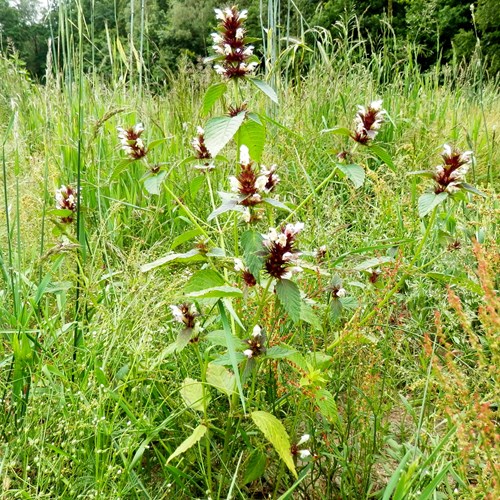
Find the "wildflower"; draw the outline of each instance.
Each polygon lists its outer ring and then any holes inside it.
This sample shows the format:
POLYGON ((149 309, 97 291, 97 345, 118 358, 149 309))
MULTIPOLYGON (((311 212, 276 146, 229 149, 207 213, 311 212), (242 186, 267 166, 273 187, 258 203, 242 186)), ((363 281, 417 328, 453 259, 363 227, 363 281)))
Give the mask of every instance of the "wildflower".
POLYGON ((219 22, 217 32, 211 34, 213 42, 213 49, 217 56, 219 63, 214 66, 216 72, 228 79, 244 77, 253 73, 258 65, 257 61, 248 61, 254 57, 253 53, 254 47, 250 45, 245 45, 245 37, 246 31, 244 25, 244 21, 247 17, 247 10, 238 11, 237 6, 222 9, 215 9, 216 18, 219 22))
POLYGON ((280 180, 276 173, 276 166, 274 165, 269 169, 263 166, 258 174, 253 168, 253 163, 250 158, 248 147, 243 144, 240 149, 240 158, 241 172, 236 176, 229 177, 231 191, 241 196, 240 204, 247 207, 255 206, 263 201, 262 194, 266 194, 272 191, 280 180))
POLYGON ((271 228, 268 234, 264 236, 263 244, 268 253, 265 256, 265 268, 268 274, 273 277, 279 279, 289 279, 293 273, 300 272, 302 269, 295 264, 298 258, 299 254, 294 247, 296 235, 305 227, 303 223, 299 222, 295 224, 288 224, 278 232, 275 228, 271 228))
POLYGON ((132 160, 137 160, 145 157, 148 151, 140 135, 145 131, 143 123, 139 123, 127 129, 120 127, 116 128, 119 132, 118 136, 121 142, 122 148, 128 157, 132 160))
POLYGON ((365 145, 375 138, 382 123, 383 123, 386 112, 382 107, 382 100, 373 101, 366 109, 364 106, 358 106, 358 111, 355 120, 355 130, 351 137, 358 143, 365 145))
POLYGON ((196 308, 193 304, 185 303, 178 305, 169 305, 173 316, 176 321, 183 324, 186 329, 193 329, 195 326, 196 318, 198 315, 196 308))
POLYGON ((64 223, 71 223, 73 220, 73 215, 77 210, 77 206, 78 202, 77 197, 77 191, 70 186, 62 185, 55 193, 56 208, 60 210, 67 210, 73 213, 62 217, 61 220, 64 223))
POLYGON ((449 145, 445 143, 442 154, 443 164, 439 165, 435 168, 434 177, 436 184, 435 193, 447 192, 452 194, 458 191, 465 180, 465 176, 471 164, 473 151, 466 151, 462 153, 449 145))
POLYGON ((252 331, 252 335, 250 339, 246 340, 246 342, 250 347, 242 352, 248 359, 251 359, 266 352, 265 344, 266 338, 265 334, 262 329, 259 325, 255 325, 252 331))
POLYGON ((195 155, 196 159, 200 160, 204 160, 203 164, 194 167, 200 170, 211 170, 215 167, 211 161, 212 157, 205 143, 204 130, 202 127, 198 126, 197 129, 197 136, 192 140, 191 144, 195 151, 195 155))
POLYGON ((310 435, 308 434, 304 434, 299 440, 297 443, 292 445, 290 450, 292 455, 292 456, 300 458, 302 460, 306 459, 307 457, 311 456, 311 453, 309 449, 299 449, 299 446, 303 445, 305 443, 310 439, 310 435))
POLYGON ((256 285, 257 281, 255 277, 239 258, 236 258, 234 267, 235 271, 240 272, 243 280, 247 286, 252 287, 256 285))

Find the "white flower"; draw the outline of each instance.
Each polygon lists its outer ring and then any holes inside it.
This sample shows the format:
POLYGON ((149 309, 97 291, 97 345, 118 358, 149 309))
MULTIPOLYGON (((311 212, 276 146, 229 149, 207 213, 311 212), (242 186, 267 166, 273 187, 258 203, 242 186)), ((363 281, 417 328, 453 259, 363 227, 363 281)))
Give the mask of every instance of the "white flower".
POLYGON ((345 297, 346 295, 346 290, 343 288, 339 288, 341 289, 338 289, 335 295, 339 298, 345 297))
POLYGON ((184 315, 183 313, 178 306, 174 305, 170 305, 169 307, 170 307, 172 314, 175 320, 181 323, 185 322, 184 321, 184 315))
POLYGON ((385 113, 385 110, 382 109, 383 100, 382 99, 380 100, 372 101, 370 105, 370 108, 376 112, 385 113))
POLYGON ((258 177, 255 182, 255 188, 259 191, 265 191, 265 188, 268 181, 267 177, 262 175, 258 177))
POLYGON ((230 188, 232 192, 238 193, 241 188, 241 185, 238 179, 234 176, 230 176, 229 179, 230 184, 230 188))
POLYGON ((216 19, 224 21, 225 20, 225 16, 222 10, 217 8, 215 9, 214 10, 216 17, 216 19))
POLYGON ((245 269, 245 267, 241 259, 237 258, 235 258, 234 261, 234 270, 238 272, 244 271, 245 269))
POLYGON ((224 44, 224 51, 223 51, 225 55, 231 55, 232 53, 232 49, 230 45, 228 44, 224 44))
POLYGON ((310 439, 310 435, 308 434, 304 434, 300 439, 297 444, 297 446, 299 446, 303 444, 309 440, 310 439))
POLYGON ((310 456, 311 454, 311 452, 309 450, 305 449, 303 450, 299 450, 298 452, 300 459, 304 459, 310 456))
POLYGON ((240 164, 245 166, 250 164, 251 160, 250 161, 249 151, 248 147, 245 145, 241 145, 240 150, 240 164))
POLYGON ((243 351, 243 354, 249 358, 249 359, 252 358, 253 354, 253 353, 252 349, 247 349, 243 351))
POLYGON ((285 246, 287 242, 287 238, 286 234, 282 233, 280 233, 275 240, 276 244, 281 245, 279 246, 283 247, 285 246))
POLYGON ((246 19, 248 14, 248 10, 245 9, 241 11, 238 18, 240 20, 244 20, 246 19))
POLYGON ((252 217, 250 209, 247 206, 242 214, 242 218, 244 222, 248 223, 251 221, 251 217, 252 217))
POLYGON ((238 40, 242 40, 244 37, 244 29, 240 27, 241 28, 237 28, 235 35, 235 38, 238 40))
POLYGON ((253 329, 252 334, 253 337, 257 337, 261 335, 262 330, 260 326, 259 325, 255 325, 253 329))
POLYGON ((133 132, 138 135, 140 135, 145 129, 142 123, 137 123, 137 124, 133 126, 133 132))
POLYGON ((243 51, 243 55, 248 56, 252 56, 253 54, 254 46, 249 46, 243 51))
POLYGON ((218 64, 217 64, 215 65, 214 66, 214 70, 215 70, 217 74, 221 75, 225 75, 226 73, 226 69, 222 66, 218 64))
POLYGON ((211 37, 212 37, 214 45, 215 44, 221 44, 223 41, 223 37, 218 33, 211 33, 211 37))
POLYGON ((205 133, 203 128, 201 126, 197 126, 197 131, 198 135, 204 135, 204 133, 205 133))

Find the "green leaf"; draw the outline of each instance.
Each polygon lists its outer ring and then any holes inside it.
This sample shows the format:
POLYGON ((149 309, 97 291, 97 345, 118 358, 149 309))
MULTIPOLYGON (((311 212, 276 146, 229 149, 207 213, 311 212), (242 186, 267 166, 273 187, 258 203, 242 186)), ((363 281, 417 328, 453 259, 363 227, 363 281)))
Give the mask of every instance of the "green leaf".
POLYGON ((228 370, 223 366, 209 363, 207 367, 206 376, 207 383, 225 394, 230 398, 235 391, 236 385, 235 376, 228 370))
POLYGON ((392 170, 395 172, 396 168, 389 153, 383 148, 377 144, 371 144, 367 146, 370 150, 372 152, 381 160, 392 170))
POLYGON ((197 272, 191 277, 184 287, 184 291, 187 293, 194 292, 211 288, 219 286, 223 286, 225 283, 224 278, 217 272, 213 270, 209 269, 205 269, 197 272))
POLYGON ((347 165, 336 163, 336 167, 347 176, 349 180, 353 183, 356 189, 360 187, 364 184, 365 178, 365 172, 363 168, 359 165, 353 164, 347 165))
POLYGON ((147 272, 155 268, 163 265, 169 263, 177 261, 187 263, 206 260, 205 256, 201 255, 198 249, 193 249, 185 253, 176 253, 165 256, 150 263, 140 266, 141 272, 147 272))
POLYGON ((442 192, 438 194, 432 193, 425 193, 421 195, 418 201, 418 212, 420 217, 423 217, 429 213, 437 206, 442 202, 448 197, 448 193, 442 192))
POLYGON ((179 445, 166 461, 167 464, 173 459, 182 454, 194 445, 201 440, 201 438, 207 433, 208 429, 205 425, 201 424, 193 430, 192 434, 179 445))
POLYGON ((332 323, 334 323, 339 319, 341 315, 343 310, 343 306, 340 300, 336 297, 333 297, 330 303, 330 319, 332 323))
POLYGON ((260 162, 264 148, 266 137, 266 130, 265 126, 252 120, 246 120, 241 126, 239 130, 239 143, 248 147, 250 156, 255 162, 260 162))
POLYGON ((354 267, 354 270, 359 271, 363 271, 372 268, 377 267, 382 264, 395 261, 392 257, 386 256, 381 256, 383 257, 379 257, 371 258, 366 260, 354 267))
POLYGON ((289 357, 297 352, 295 349, 292 349, 287 346, 281 345, 283 346, 274 346, 266 350, 266 357, 272 359, 276 359, 289 358, 289 357))
POLYGON ((251 413, 251 418, 259 429, 270 443, 271 443, 278 454, 285 463, 296 479, 297 476, 291 452, 291 446, 289 437, 283 424, 273 415, 264 411, 255 411, 251 413))
POLYGON ((319 389, 315 394, 316 403, 322 415, 330 421, 334 422, 338 422, 338 412, 335 400, 332 394, 328 390, 324 389, 319 389))
MULTIPOLYGON (((180 392, 182 398, 185 404, 189 407, 197 411, 203 412, 204 408, 204 393, 202 383, 188 377, 184 379, 180 392)), ((206 406, 209 402, 209 396, 205 395, 206 406)))
POLYGON ((174 349, 178 352, 182 351, 185 347, 189 344, 193 330, 192 328, 185 328, 181 330, 180 330, 177 336, 175 344, 176 348, 174 349))
POLYGON ((300 320, 305 322, 311 325, 314 329, 318 331, 322 331, 322 327, 321 322, 319 318, 316 314, 311 306, 307 302, 302 301, 300 313, 300 320))
POLYGON ((258 277, 263 265, 263 259, 260 253, 263 248, 262 243, 263 239, 261 234, 254 230, 248 230, 241 234, 240 240, 243 250, 246 265, 251 273, 256 277, 258 277))
POLYGON ((282 306, 289 315, 292 321, 296 322, 300 320, 301 302, 300 290, 297 285, 289 279, 282 279, 277 282, 275 289, 279 300, 282 306))
POLYGON ((234 362, 237 365, 248 358, 241 352, 235 352, 234 357, 228 352, 228 353, 223 354, 218 357, 211 362, 216 365, 228 366, 233 367, 234 362))
POLYGON ((348 297, 343 297, 339 299, 343 307, 343 308, 347 309, 352 310, 356 309, 358 306, 358 302, 356 298, 351 296, 346 296, 348 297))
POLYGON ((202 232, 200 229, 196 228, 197 229, 190 230, 183 233, 176 237, 173 241, 170 248, 173 250, 177 247, 186 242, 202 234, 202 232))
POLYGON ((458 286, 462 286, 470 291, 479 295, 483 295, 483 290, 479 284, 475 282, 464 276, 455 276, 437 272, 430 272, 425 274, 425 276, 440 282, 448 284, 452 284, 458 286))
POLYGON ((204 96, 203 100, 202 111, 202 115, 207 115, 211 110, 217 101, 223 96, 227 89, 227 85, 222 82, 220 83, 216 83, 210 86, 207 90, 204 96))
POLYGON ((267 458, 265 454, 257 450, 254 450, 249 458, 248 462, 243 479, 243 484, 248 484, 263 476, 266 468, 267 458))
POLYGON ((196 291, 191 292, 187 294, 188 297, 199 298, 211 298, 234 297, 242 297, 243 293, 240 289, 230 286, 226 285, 224 286, 220 286, 209 288, 204 290, 196 291))
POLYGON ((461 183, 460 186, 464 190, 480 196, 485 198, 487 197, 486 194, 481 191, 474 186, 467 183, 461 183))
POLYGON ((155 195, 160 195, 160 188, 162 183, 166 176, 166 171, 161 171, 157 174, 151 175, 144 180, 144 186, 148 193, 155 195))
POLYGON ((349 137, 351 136, 351 132, 349 129, 342 127, 332 127, 334 128, 326 129, 322 130, 321 133, 331 133, 336 135, 340 135, 344 136, 349 137))
POLYGON ((155 140, 148 143, 147 147, 148 151, 150 151, 154 149, 160 145, 161 144, 167 141, 168 139, 172 138, 172 136, 170 137, 166 137, 158 139, 155 140))
POLYGON ((249 81, 255 86, 270 99, 276 104, 279 104, 278 97, 274 89, 269 85, 265 82, 256 78, 249 78, 249 81))
POLYGON ((215 157, 233 137, 239 129, 245 118, 245 112, 242 112, 233 117, 226 117, 228 116, 211 118, 207 123, 205 127, 205 143, 207 148, 213 157, 215 157))
POLYGON ((289 212, 293 212, 292 211, 287 205, 280 201, 273 198, 263 198, 263 202, 277 208, 285 210, 289 212))

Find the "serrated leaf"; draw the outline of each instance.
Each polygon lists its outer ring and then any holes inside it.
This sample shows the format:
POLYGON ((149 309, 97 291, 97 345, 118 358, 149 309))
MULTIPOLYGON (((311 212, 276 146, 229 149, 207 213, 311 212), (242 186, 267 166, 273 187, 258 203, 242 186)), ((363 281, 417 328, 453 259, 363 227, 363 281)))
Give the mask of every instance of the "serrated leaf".
POLYGON ((247 484, 252 482, 261 477, 264 473, 266 468, 267 458, 265 454, 257 450, 253 451, 249 459, 243 478, 243 484, 247 484))
POLYGON ((280 201, 273 198, 264 198, 262 201, 265 203, 277 208, 285 210, 289 212, 293 212, 292 211, 287 205, 280 201))
POLYGON ((260 253, 263 247, 262 244, 263 239, 261 234, 259 232, 252 230, 248 230, 241 234, 240 240, 245 258, 245 262, 250 272, 256 277, 258 277, 263 265, 263 259, 260 253))
POLYGON ((448 197, 448 193, 443 192, 438 194, 432 193, 425 193, 421 195, 418 201, 418 212, 420 217, 423 217, 429 213, 437 206, 442 202, 448 197))
POLYGON ((208 216, 207 221, 209 222, 218 216, 229 211, 234 211, 243 213, 245 211, 245 207, 239 204, 239 200, 235 198, 226 198, 220 206, 216 209, 208 216))
POLYGON ((332 127, 334 128, 326 129, 322 130, 321 133, 330 133, 338 135, 349 137, 351 136, 351 131, 348 129, 344 127, 332 127))
POLYGON ((49 209, 48 211, 47 209, 47 214, 52 216, 59 217, 67 217, 72 215, 74 211, 67 209, 49 209))
POLYGON ((192 434, 179 445, 176 449, 169 457, 166 462, 168 464, 171 460, 184 453, 194 445, 201 440, 201 438, 207 433, 208 429, 205 425, 201 424, 193 430, 192 434))
POLYGON ((272 359, 279 359, 288 358, 296 352, 296 350, 288 347, 289 346, 274 346, 267 349, 266 353, 266 357, 272 359))
POLYGON ((479 295, 484 294, 483 290, 479 284, 475 282, 464 276, 455 276, 437 272, 429 272, 424 275, 439 282, 448 284, 452 284, 457 286, 461 286, 479 295))
POLYGON ((211 362, 216 365, 229 366, 234 367, 234 361, 237 365, 248 358, 241 352, 235 352, 234 360, 229 353, 226 353, 221 355, 211 362))
POLYGON ((207 115, 211 110, 215 104, 222 96, 227 90, 227 85, 222 82, 220 83, 216 83, 210 86, 207 90, 205 94, 203 99, 202 112, 203 115, 207 115))
POLYGON ((193 249, 184 253, 176 253, 165 256, 150 263, 140 266, 141 272, 147 272, 155 268, 171 262, 182 262, 186 263, 206 260, 205 256, 201 255, 198 249, 193 249))
POLYGON ((358 302, 356 298, 351 296, 346 296, 348 297, 343 297, 339 299, 343 307, 347 309, 352 310, 356 309, 358 306, 358 302))
POLYGON ((311 325, 314 329, 318 331, 322 331, 322 327, 321 322, 319 318, 316 314, 311 306, 307 303, 303 301, 301 305, 300 316, 300 320, 305 322, 311 325))
POLYGON ((301 301, 300 291, 297 285, 289 279, 282 279, 277 282, 275 289, 279 300, 282 306, 289 315, 292 321, 296 322, 300 319, 301 301))
POLYGON ((207 383, 225 394, 230 398, 235 391, 236 387, 235 375, 221 365, 217 365, 210 362, 207 367, 206 376, 207 383))
POLYGON ((209 288, 204 290, 196 291, 191 292, 187 294, 188 297, 199 298, 199 299, 206 298, 211 298, 234 297, 243 297, 243 292, 239 289, 235 287, 225 285, 209 288))
POLYGON ((249 81, 255 86, 270 99, 276 104, 279 104, 278 97, 274 89, 269 85, 265 82, 259 79, 255 78, 249 78, 249 81))
POLYGON ((337 168, 346 175, 348 179, 352 182, 355 188, 357 189, 363 185, 365 180, 365 172, 363 168, 359 165, 353 164, 347 165, 336 163, 337 168))
POLYGON ((343 307, 343 306, 339 298, 335 297, 331 300, 330 305, 330 319, 332 323, 335 323, 340 317, 342 313, 343 307))
POLYGON ((255 162, 260 162, 264 148, 266 137, 266 130, 265 126, 252 120, 246 120, 241 126, 239 130, 239 143, 248 147, 250 156, 255 162))
POLYGON ((175 238, 172 243, 170 248, 173 250, 177 247, 186 242, 202 234, 202 233, 201 229, 196 228, 185 232, 175 238))
POLYGON ((196 272, 189 280, 184 287, 184 292, 187 293, 203 290, 214 287, 221 286, 225 284, 224 278, 217 272, 213 270, 209 269, 205 269, 196 272))
POLYGON ((322 415, 329 420, 334 422, 338 421, 338 412, 335 400, 332 394, 328 390, 324 389, 319 389, 315 394, 316 403, 322 415))
POLYGON ((291 446, 289 437, 283 424, 273 415, 264 411, 255 411, 251 413, 251 418, 259 429, 270 443, 271 443, 278 454, 295 477, 297 479, 297 474, 291 452, 291 446))
POLYGON ((205 143, 207 148, 212 156, 215 157, 233 137, 239 129, 245 118, 245 112, 242 112, 233 117, 226 117, 228 116, 211 118, 207 123, 205 127, 205 143))
POLYGON ((368 147, 372 153, 373 153, 388 166, 391 170, 395 171, 396 169, 391 156, 390 155, 386 150, 377 144, 369 144, 368 147))
POLYGON ((160 195, 160 188, 162 183, 166 176, 166 171, 162 171, 157 174, 152 175, 144 179, 144 186, 148 193, 155 195, 160 195))
MULTIPOLYGON (((183 382, 180 392, 182 398, 185 404, 189 407, 197 411, 203 412, 204 408, 204 399, 203 388, 202 383, 191 378, 187 377, 183 382)), ((210 399, 208 395, 205 395, 206 400, 206 405, 208 405, 210 399)))

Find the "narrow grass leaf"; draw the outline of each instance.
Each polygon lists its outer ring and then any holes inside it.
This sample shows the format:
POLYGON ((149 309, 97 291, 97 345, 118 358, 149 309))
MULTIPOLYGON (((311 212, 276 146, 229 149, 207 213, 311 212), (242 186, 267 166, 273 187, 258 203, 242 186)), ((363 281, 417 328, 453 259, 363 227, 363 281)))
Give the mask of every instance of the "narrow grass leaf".
POLYGON ((377 144, 372 144, 368 146, 368 147, 372 153, 385 163, 391 170, 396 171, 396 168, 390 155, 384 148, 377 144))

